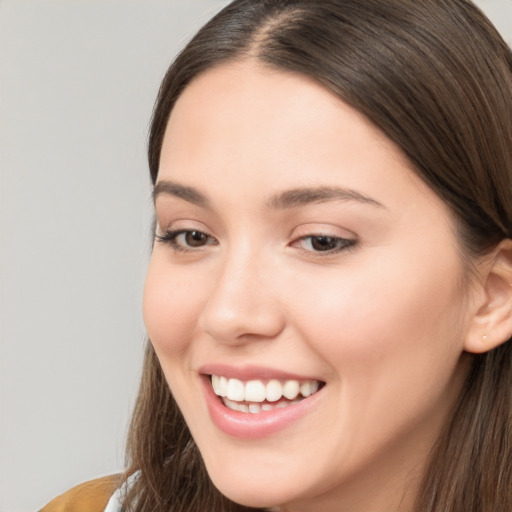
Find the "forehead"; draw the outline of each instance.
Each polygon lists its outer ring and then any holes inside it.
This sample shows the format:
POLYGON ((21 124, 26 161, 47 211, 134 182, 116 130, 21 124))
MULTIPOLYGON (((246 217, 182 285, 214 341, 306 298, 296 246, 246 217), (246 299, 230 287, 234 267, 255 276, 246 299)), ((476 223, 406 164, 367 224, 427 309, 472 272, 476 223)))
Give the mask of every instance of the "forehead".
MULTIPOLYGON (((388 142, 384 134, 362 115, 343 102, 339 97, 319 82, 306 75, 270 68, 256 61, 251 60, 225 63, 199 75, 187 86, 177 101, 172 111, 167 131, 172 130, 172 124, 186 122, 188 127, 207 129, 209 122, 214 121, 219 128, 237 118, 267 121, 267 126, 281 131, 280 141, 285 141, 286 131, 282 130, 293 125, 296 130, 304 130, 309 125, 311 134, 315 133, 319 123, 332 121, 341 116, 344 124, 348 112, 365 129, 365 136, 371 135, 376 143, 380 140, 388 142)), ((251 133, 252 137, 263 136, 262 132, 257 132, 258 125, 254 125, 254 129, 251 133)), ((236 137, 237 133, 231 133, 232 137, 236 137)))
MULTIPOLYGON (((296 179, 301 180, 300 169, 321 170, 317 164, 321 157, 326 165, 329 155, 333 161, 342 156, 346 163, 357 168, 365 163, 374 166, 374 160, 385 156, 404 168, 410 166, 402 151, 365 117, 345 103, 340 98, 313 79, 299 74, 273 70, 253 61, 228 63, 201 74, 184 90, 171 113, 164 139, 159 172, 177 172, 180 168, 198 165, 209 168, 221 165, 225 173, 234 172, 238 174, 242 168, 263 169, 271 166, 275 168, 274 179, 279 180, 290 166, 294 166, 296 179)), ((336 174, 340 169, 336 166, 336 174)))

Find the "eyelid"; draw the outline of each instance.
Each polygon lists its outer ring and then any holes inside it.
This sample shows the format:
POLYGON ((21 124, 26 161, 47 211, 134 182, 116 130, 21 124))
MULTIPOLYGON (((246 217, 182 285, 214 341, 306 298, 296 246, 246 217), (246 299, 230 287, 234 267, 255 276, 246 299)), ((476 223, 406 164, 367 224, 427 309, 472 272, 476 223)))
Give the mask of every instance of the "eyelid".
POLYGON ((290 239, 295 240, 302 239, 313 236, 322 237, 320 236, 352 240, 358 240, 359 236, 353 231, 335 224, 325 223, 317 223, 312 222, 299 225, 294 228, 290 235, 290 239))
POLYGON ((359 238, 354 232, 336 225, 321 223, 308 223, 296 227, 290 237, 292 240, 289 244, 290 247, 295 248, 303 252, 306 256, 318 258, 333 256, 352 250, 359 245, 359 238), (317 250, 311 245, 315 238, 323 238, 330 239, 338 246, 325 250, 317 250), (309 243, 309 247, 305 246, 309 243))
POLYGON ((159 234, 180 231, 199 231, 211 236, 213 236, 210 229, 208 229, 204 223, 187 216, 177 216, 171 220, 164 217, 161 220, 157 214, 155 229, 155 237, 159 234))

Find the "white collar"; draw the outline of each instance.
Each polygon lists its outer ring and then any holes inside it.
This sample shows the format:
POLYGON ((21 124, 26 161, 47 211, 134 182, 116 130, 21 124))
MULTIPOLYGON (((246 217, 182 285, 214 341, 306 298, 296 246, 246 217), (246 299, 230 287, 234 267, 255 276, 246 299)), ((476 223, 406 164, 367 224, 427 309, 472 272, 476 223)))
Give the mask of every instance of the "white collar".
POLYGON ((138 478, 139 472, 136 472, 130 476, 124 484, 114 492, 106 506, 103 512, 123 512, 121 506, 122 502, 122 498, 125 494, 128 488, 135 479, 138 478))

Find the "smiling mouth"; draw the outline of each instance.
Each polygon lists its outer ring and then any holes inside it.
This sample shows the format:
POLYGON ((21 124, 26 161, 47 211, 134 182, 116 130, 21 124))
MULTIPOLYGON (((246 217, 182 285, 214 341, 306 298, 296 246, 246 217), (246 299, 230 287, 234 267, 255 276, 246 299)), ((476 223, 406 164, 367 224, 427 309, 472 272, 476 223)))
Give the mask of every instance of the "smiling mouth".
POLYGON ((227 408, 244 413, 251 413, 255 414, 264 411, 269 411, 280 408, 284 408, 298 403, 317 392, 323 387, 324 383, 317 380, 307 380, 301 381, 293 379, 287 380, 272 379, 267 381, 257 380, 244 381, 234 378, 229 378, 217 375, 211 375, 210 378, 212 387, 216 395, 220 397, 227 408))

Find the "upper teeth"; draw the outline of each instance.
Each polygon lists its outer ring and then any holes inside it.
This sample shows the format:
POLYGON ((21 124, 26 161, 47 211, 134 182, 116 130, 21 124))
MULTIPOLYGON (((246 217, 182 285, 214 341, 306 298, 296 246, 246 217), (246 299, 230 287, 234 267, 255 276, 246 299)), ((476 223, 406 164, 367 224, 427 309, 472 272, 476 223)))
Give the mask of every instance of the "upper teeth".
POLYGON ((316 392, 319 387, 319 382, 315 380, 309 380, 300 382, 297 380, 291 380, 281 381, 273 379, 265 383, 260 380, 251 380, 246 382, 233 378, 229 379, 223 376, 212 375, 211 380, 213 388, 216 394, 234 401, 261 402, 275 402, 284 397, 290 400, 295 399, 300 393, 303 397, 307 397, 316 392))

